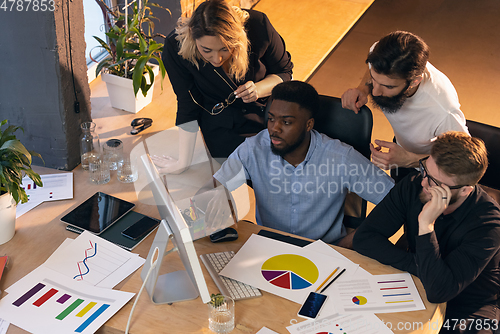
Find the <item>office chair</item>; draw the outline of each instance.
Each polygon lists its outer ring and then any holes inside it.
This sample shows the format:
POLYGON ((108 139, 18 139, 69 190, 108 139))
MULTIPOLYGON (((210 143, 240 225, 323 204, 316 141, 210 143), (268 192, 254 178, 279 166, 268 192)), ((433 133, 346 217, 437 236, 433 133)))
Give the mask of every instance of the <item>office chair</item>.
MULTIPOLYGON (((342 108, 341 98, 320 95, 319 98, 320 105, 318 113, 315 118, 315 122, 314 129, 334 139, 338 139, 343 142, 350 145, 368 159, 370 159, 371 153, 369 146, 371 138, 373 123, 373 119, 371 111, 367 106, 363 106, 357 115, 351 110, 342 108)), ((367 203, 366 201, 354 193, 349 193, 346 198, 344 205, 344 227, 356 229, 366 217, 367 203)), ((271 104, 269 100, 265 113, 265 122, 267 125, 268 111, 271 104)))
POLYGON ((471 136, 479 138, 483 140, 488 152, 489 165, 484 175, 479 183, 486 192, 500 204, 500 176, 497 174, 500 169, 500 128, 485 124, 470 120, 466 120, 466 124, 470 132, 471 136))

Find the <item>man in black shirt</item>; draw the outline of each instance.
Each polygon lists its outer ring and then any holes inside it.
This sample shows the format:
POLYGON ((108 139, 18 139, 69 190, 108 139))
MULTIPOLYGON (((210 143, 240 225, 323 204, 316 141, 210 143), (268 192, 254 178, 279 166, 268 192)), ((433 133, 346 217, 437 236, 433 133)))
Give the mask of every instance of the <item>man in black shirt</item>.
POLYGON ((486 150, 483 141, 458 132, 445 132, 434 141, 430 156, 420 160, 420 174, 414 173, 409 175, 394 187, 381 203, 376 206, 355 233, 353 246, 356 251, 419 277, 424 287, 429 301, 435 303, 447 302, 446 316, 440 333, 494 333, 499 326, 500 314, 498 303, 500 288, 500 207, 477 185, 488 165, 486 150), (408 244, 406 250, 397 247, 388 240, 403 225, 408 244))

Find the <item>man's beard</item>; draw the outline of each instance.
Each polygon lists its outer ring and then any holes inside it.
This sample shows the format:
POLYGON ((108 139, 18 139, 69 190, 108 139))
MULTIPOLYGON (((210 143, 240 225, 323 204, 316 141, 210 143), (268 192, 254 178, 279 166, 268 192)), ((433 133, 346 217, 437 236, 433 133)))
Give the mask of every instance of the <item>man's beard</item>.
MULTIPOLYGON (((424 192, 424 190, 423 189, 419 195, 419 198, 422 203, 425 204, 431 199, 431 195, 428 194, 424 192)), ((450 201, 448 204, 448 207, 456 202, 457 202, 459 195, 458 197, 458 193, 457 193, 453 195, 452 193, 450 201)))
POLYGON ((405 87, 400 93, 396 95, 391 97, 381 96, 373 96, 372 92, 373 88, 373 84, 368 84, 373 101, 383 112, 392 114, 398 111, 403 105, 406 101, 408 97, 406 93, 410 83, 408 83, 405 87))
MULTIPOLYGON (((282 157, 292 152, 300 146, 305 139, 306 135, 306 131, 303 131, 301 134, 294 143, 290 145, 286 145, 281 149, 279 149, 273 145, 272 140, 271 142, 271 149, 274 154, 279 155, 282 157)), ((271 134, 271 140, 272 138, 273 137, 271 134)), ((276 137, 277 138, 281 139, 282 138, 276 137)))

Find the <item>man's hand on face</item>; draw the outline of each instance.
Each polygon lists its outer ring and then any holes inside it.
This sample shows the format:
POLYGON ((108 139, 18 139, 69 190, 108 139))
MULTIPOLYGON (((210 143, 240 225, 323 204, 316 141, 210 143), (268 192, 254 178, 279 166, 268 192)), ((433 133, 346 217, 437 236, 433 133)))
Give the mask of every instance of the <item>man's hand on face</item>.
POLYGON ((424 206, 418 218, 419 224, 419 235, 427 234, 434 231, 434 227, 435 221, 445 210, 447 208, 451 198, 451 191, 448 186, 444 184, 441 186, 434 186, 427 189, 430 194, 431 198, 424 206))

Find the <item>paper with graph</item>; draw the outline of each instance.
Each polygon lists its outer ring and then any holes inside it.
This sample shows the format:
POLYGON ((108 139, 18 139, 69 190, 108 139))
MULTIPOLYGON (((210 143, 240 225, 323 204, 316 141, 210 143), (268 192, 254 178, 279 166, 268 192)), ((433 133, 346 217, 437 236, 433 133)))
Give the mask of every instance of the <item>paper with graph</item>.
POLYGON ((357 270, 358 265, 343 259, 335 259, 329 256, 265 237, 253 234, 225 267, 220 274, 248 284, 298 303, 302 303, 310 291, 314 291, 333 271, 337 267, 347 269, 341 278, 347 279, 357 270))
POLYGON ((136 254, 129 252, 114 244, 87 231, 83 231, 76 239, 64 242, 51 256, 43 265, 56 271, 76 281, 83 282, 96 286, 112 288, 122 280, 139 268, 145 261, 136 254))
POLYGON ((16 218, 17 218, 42 203, 47 201, 51 201, 69 199, 73 198, 73 172, 63 173, 40 175, 44 187, 39 187, 27 176, 23 178, 21 186, 25 191, 28 197, 28 202, 18 204, 16 210, 16 218))
POLYGON ((100 288, 79 282, 54 271, 44 266, 40 266, 7 289, 9 294, 0 300, 0 313, 3 319, 25 330, 35 334, 80 333, 88 334, 93 333, 101 326, 133 297, 134 293, 125 292, 116 290, 100 288))
POLYGON ((373 314, 362 314, 358 313, 352 314, 338 314, 323 316, 314 320, 309 320, 287 327, 287 330, 292 334, 343 334, 347 333, 352 334, 394 334, 378 317, 373 314))
POLYGON ((387 313, 413 311, 426 309, 410 274, 408 273, 402 273, 400 274, 376 275, 368 277, 365 276, 352 278, 351 280, 337 282, 332 285, 331 297, 336 300, 336 306, 340 313, 353 313, 358 312, 381 313, 387 313))

